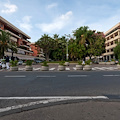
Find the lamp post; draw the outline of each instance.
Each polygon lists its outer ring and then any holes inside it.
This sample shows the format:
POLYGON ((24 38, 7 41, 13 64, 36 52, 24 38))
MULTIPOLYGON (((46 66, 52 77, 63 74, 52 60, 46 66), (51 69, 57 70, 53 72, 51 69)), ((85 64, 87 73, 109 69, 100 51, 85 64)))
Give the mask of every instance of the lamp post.
POLYGON ((68 35, 65 34, 66 38, 67 37, 66 50, 66 58, 67 62, 69 58, 68 47, 68 43, 70 36, 70 34, 68 35))
POLYGON ((66 59, 67 61, 69 56, 68 51, 68 40, 67 38, 66 50, 66 59))

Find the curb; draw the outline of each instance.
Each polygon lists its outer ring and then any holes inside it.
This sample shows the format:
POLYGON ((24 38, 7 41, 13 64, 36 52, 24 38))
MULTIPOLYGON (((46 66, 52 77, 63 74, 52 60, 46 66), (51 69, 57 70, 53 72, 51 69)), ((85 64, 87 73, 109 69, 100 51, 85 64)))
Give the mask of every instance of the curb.
POLYGON ((32 102, 25 104, 13 106, 9 107, 3 108, 0 109, 0 117, 11 114, 18 113, 25 111, 31 110, 39 108, 47 107, 57 105, 64 104, 68 104, 82 102, 86 102, 92 100, 100 100, 98 101, 102 100, 102 101, 104 100, 105 101, 110 99, 104 96, 99 96, 101 97, 97 97, 81 98, 82 99, 78 98, 74 99, 75 98, 60 98, 44 100, 33 102, 32 102))

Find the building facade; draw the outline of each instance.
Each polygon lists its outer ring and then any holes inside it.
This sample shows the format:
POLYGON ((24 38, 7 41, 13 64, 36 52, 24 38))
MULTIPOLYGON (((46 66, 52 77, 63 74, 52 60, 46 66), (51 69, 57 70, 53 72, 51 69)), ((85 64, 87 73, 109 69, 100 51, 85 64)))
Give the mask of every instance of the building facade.
POLYGON ((45 55, 44 57, 43 49, 40 48, 35 45, 35 43, 30 43, 31 50, 33 51, 32 57, 33 56, 41 58, 41 60, 45 60, 45 55))
POLYGON ((108 61, 112 59, 115 59, 115 56, 113 50, 116 46, 119 41, 120 43, 120 23, 117 24, 110 29, 106 32, 105 33, 105 40, 106 38, 105 45, 105 49, 106 51, 103 55, 103 60, 107 60, 108 61))
MULTIPOLYGON (((19 29, 9 22, 2 17, 0 15, 0 29, 5 31, 9 33, 10 33, 11 37, 10 35, 10 41, 15 42, 17 45, 17 50, 18 50, 17 54, 15 53, 14 52, 14 56, 20 58, 18 57, 22 57, 24 58, 26 56, 32 56, 33 52, 32 50, 31 52, 31 48, 29 44, 30 43, 28 39, 30 39, 30 36, 29 36, 19 29)), ((11 51, 9 48, 8 51, 5 52, 5 55, 7 55, 11 56, 11 51)))

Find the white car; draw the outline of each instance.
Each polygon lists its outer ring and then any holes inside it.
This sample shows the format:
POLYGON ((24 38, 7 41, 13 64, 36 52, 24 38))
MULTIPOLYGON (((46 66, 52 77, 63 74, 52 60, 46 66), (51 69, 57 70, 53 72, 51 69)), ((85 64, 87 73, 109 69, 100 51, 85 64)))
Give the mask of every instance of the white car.
POLYGON ((22 65, 23 63, 23 61, 21 59, 19 62, 18 60, 18 65, 22 65))

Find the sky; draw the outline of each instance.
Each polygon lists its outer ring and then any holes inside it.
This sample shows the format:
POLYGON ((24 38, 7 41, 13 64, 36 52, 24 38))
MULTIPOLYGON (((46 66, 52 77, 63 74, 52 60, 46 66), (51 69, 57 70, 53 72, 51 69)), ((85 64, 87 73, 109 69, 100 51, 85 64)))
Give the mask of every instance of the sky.
POLYGON ((21 30, 32 38, 28 41, 35 42, 42 36, 42 35, 47 34, 52 37, 53 37, 54 34, 59 34, 60 37, 66 34, 66 35, 70 34, 72 35, 74 31, 78 28, 82 26, 87 26, 90 28, 88 29, 104 32, 108 31, 109 29, 115 25, 120 22, 120 0, 0 0, 0 16, 1 16, 21 30))

